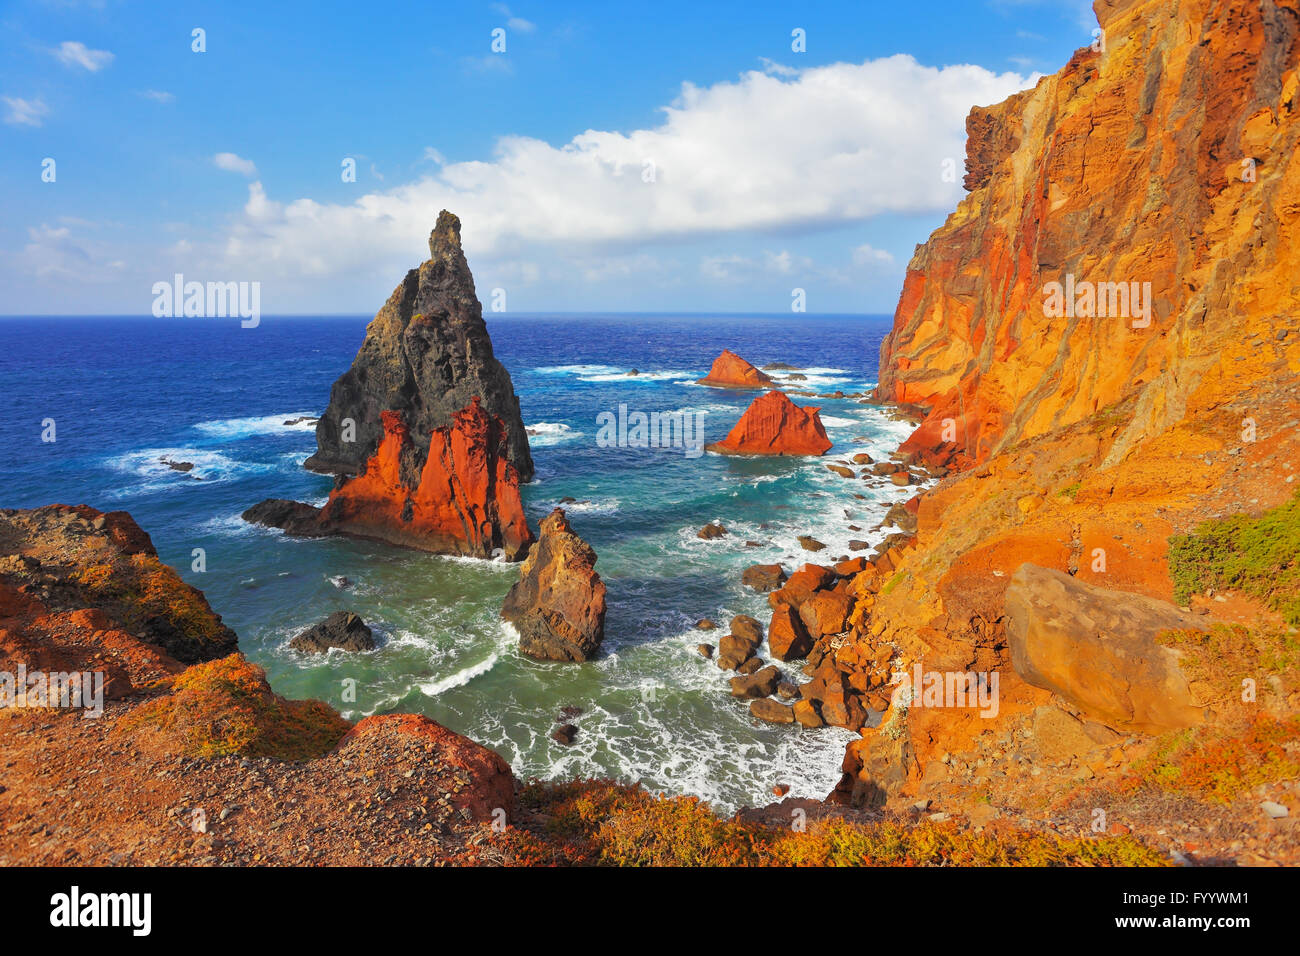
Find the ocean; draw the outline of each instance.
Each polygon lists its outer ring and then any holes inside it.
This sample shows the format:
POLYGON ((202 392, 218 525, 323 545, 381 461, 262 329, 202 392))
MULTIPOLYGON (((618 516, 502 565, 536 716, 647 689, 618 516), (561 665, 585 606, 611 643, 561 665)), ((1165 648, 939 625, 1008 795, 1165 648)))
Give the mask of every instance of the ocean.
POLYGON ((522 779, 604 778, 642 782, 655 792, 700 795, 721 812, 769 802, 774 784, 786 784, 797 797, 823 797, 836 782, 849 731, 764 725, 728 694, 727 675, 696 652, 726 631, 696 632, 694 622, 707 616, 722 625, 739 612, 768 621, 767 598, 740 586, 741 571, 752 563, 799 564, 848 553, 848 539, 881 540, 874 528, 890 505, 913 491, 837 477, 824 464, 862 450, 883 458, 907 435, 908 427, 855 400, 793 397, 798 405, 818 405, 834 447, 824 459, 752 459, 687 454, 683 448, 602 448, 596 440, 601 412, 704 412, 705 441, 721 440, 757 393, 722 391, 694 384, 724 347, 755 363, 787 362, 807 377, 791 390, 862 392, 874 385, 886 316, 584 315, 488 315, 495 352, 513 376, 538 473, 522 492, 532 526, 565 496, 571 524, 595 548, 608 590, 606 637, 598 658, 583 664, 540 663, 521 657, 498 612, 518 567, 489 561, 432 556, 350 539, 297 540, 241 522, 240 512, 268 496, 324 503, 332 481, 300 467, 314 448, 313 425, 285 423, 324 411, 332 382, 352 363, 370 317, 264 317, 256 329, 242 329, 237 319, 19 318, 0 320, 1 442, 5 451, 0 507, 33 507, 56 502, 126 510, 150 533, 161 557, 204 593, 281 695, 325 699, 350 719, 386 712, 420 712, 500 752, 522 779), (380 645, 371 653, 303 657, 288 649, 288 639, 340 608, 357 612, 374 630, 380 645), (560 707, 581 707, 577 740, 567 747, 550 738, 560 707), (700 541, 695 532, 717 519, 731 531, 723 539, 700 541), (799 548, 802 533, 829 545, 819 556, 799 548), (163 459, 194 463, 189 474, 170 469, 163 459), (204 550, 206 570, 192 570, 194 548, 204 550))

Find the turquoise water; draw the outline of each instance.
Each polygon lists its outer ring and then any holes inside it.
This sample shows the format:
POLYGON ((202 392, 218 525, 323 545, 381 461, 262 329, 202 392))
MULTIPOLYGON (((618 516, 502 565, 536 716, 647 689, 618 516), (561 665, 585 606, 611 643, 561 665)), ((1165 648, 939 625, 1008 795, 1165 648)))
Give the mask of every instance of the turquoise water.
POLYGON ((299 467, 315 447, 312 426, 283 423, 324 410, 331 382, 352 362, 368 317, 267 318, 253 331, 224 320, 22 319, 0 321, 0 373, 7 412, 0 434, 9 453, 0 506, 27 507, 58 501, 129 510, 151 535, 162 557, 202 590, 281 694, 324 698, 350 718, 392 711, 421 712, 499 751, 524 778, 615 777, 666 792, 700 794, 722 810, 769 802, 774 784, 788 784, 794 796, 823 796, 836 782, 848 731, 764 726, 728 695, 727 675, 698 655, 696 645, 720 636, 694 631, 694 621, 750 613, 766 621, 767 600, 740 587, 740 573, 752 562, 804 563, 796 536, 808 533, 829 545, 822 558, 847 554, 849 538, 880 539, 868 530, 909 491, 835 477, 824 463, 862 450, 883 457, 906 435, 906 428, 854 400, 794 398, 820 407, 834 449, 823 460, 690 457, 680 449, 601 448, 595 441, 601 411, 705 411, 705 440, 723 438, 754 395, 695 386, 724 346, 761 365, 775 360, 803 367, 791 390, 860 392, 874 384, 884 316, 489 316, 496 352, 511 373, 531 438, 538 479, 523 490, 532 524, 566 495, 571 522, 596 549, 609 600, 605 643, 597 659, 582 665, 537 663, 520 656, 498 610, 518 568, 484 561, 437 557, 354 540, 296 540, 242 523, 239 512, 267 496, 323 502, 331 482, 299 467), (290 637, 337 609, 356 610, 375 630, 380 646, 369 654, 304 658, 286 648, 290 637), (582 708, 577 741, 568 747, 549 739, 558 710, 566 704, 582 708), (732 534, 706 543, 694 534, 713 519, 723 521, 732 534), (188 478, 158 461, 161 456, 195 463, 188 478), (57 442, 39 441, 44 418, 56 419, 57 442), (190 569, 194 548, 205 549, 206 572, 190 569))

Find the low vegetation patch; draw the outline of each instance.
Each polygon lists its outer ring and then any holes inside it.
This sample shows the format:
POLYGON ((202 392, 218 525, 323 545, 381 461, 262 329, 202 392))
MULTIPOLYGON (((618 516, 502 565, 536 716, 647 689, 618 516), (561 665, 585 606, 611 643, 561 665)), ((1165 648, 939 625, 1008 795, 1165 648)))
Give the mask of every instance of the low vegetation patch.
POLYGON ((1299 489, 1290 501, 1254 519, 1243 515, 1204 522, 1193 534, 1170 537, 1169 564, 1176 600, 1185 605, 1192 594, 1210 589, 1235 589, 1258 597, 1280 613, 1290 626, 1300 626, 1300 493, 1299 489))
POLYGON ((211 757, 234 755, 308 761, 331 751, 352 726, 327 704, 317 700, 288 700, 272 692, 263 670, 236 653, 224 658, 192 666, 176 677, 170 694, 137 707, 118 725, 126 733, 148 728, 176 738, 178 750, 190 756, 211 757))
POLYGON ((695 797, 656 797, 642 788, 603 780, 554 784, 534 782, 523 789, 518 802, 542 824, 530 830, 512 829, 494 838, 496 847, 512 865, 695 866, 928 866, 967 865, 1004 866, 1164 866, 1163 856, 1129 836, 1070 839, 1009 829, 976 833, 951 824, 852 823, 841 820, 809 821, 805 832, 722 819, 695 797))

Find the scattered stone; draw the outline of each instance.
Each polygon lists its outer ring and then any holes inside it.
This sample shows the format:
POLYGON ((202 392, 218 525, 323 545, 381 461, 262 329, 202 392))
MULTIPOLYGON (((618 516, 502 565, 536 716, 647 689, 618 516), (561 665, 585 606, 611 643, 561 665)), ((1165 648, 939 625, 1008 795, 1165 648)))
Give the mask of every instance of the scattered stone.
POLYGON ((356 613, 338 610, 323 621, 294 637, 290 642, 290 648, 305 653, 325 653, 332 648, 353 652, 370 651, 375 647, 372 631, 356 613))
POLYGON ((767 697, 772 694, 780 680, 780 671, 774 666, 769 665, 750 675, 743 675, 735 677, 730 680, 730 685, 732 696, 740 698, 758 698, 767 697))
POLYGON ((749 567, 742 573, 742 583, 746 586, 760 592, 770 592, 777 589, 783 585, 787 579, 787 574, 780 564, 772 564, 760 565, 756 564, 749 567))
POLYGON ((768 697, 763 697, 750 702, 749 710, 752 716, 769 723, 785 724, 794 723, 793 709, 768 697))

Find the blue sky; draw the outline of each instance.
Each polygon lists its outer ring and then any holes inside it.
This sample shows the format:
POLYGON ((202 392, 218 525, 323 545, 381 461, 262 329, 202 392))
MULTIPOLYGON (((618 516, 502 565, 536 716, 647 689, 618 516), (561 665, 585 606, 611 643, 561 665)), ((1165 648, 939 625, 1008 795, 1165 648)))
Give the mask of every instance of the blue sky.
POLYGON ((893 312, 907 259, 964 193, 940 173, 945 158, 962 164, 965 114, 973 104, 995 102, 1061 66, 1096 26, 1089 5, 1075 0, 899 3, 661 3, 624 8, 609 3, 422 3, 202 4, 18 0, 0 12, 0 166, 5 214, 0 222, 0 266, 7 314, 148 314, 153 283, 183 271, 187 279, 260 281, 263 312, 373 312, 427 251, 424 241, 442 205, 458 213, 481 298, 502 287, 511 311, 787 311, 793 287, 806 289, 808 311, 893 312), (192 29, 205 30, 206 52, 192 51, 192 29), (355 160, 356 182, 343 182, 343 160, 355 160), (504 30, 505 52, 490 49, 496 28, 504 30), (804 30, 806 50, 792 50, 794 29, 804 30), (41 181, 46 159, 54 160, 54 182, 41 181))

